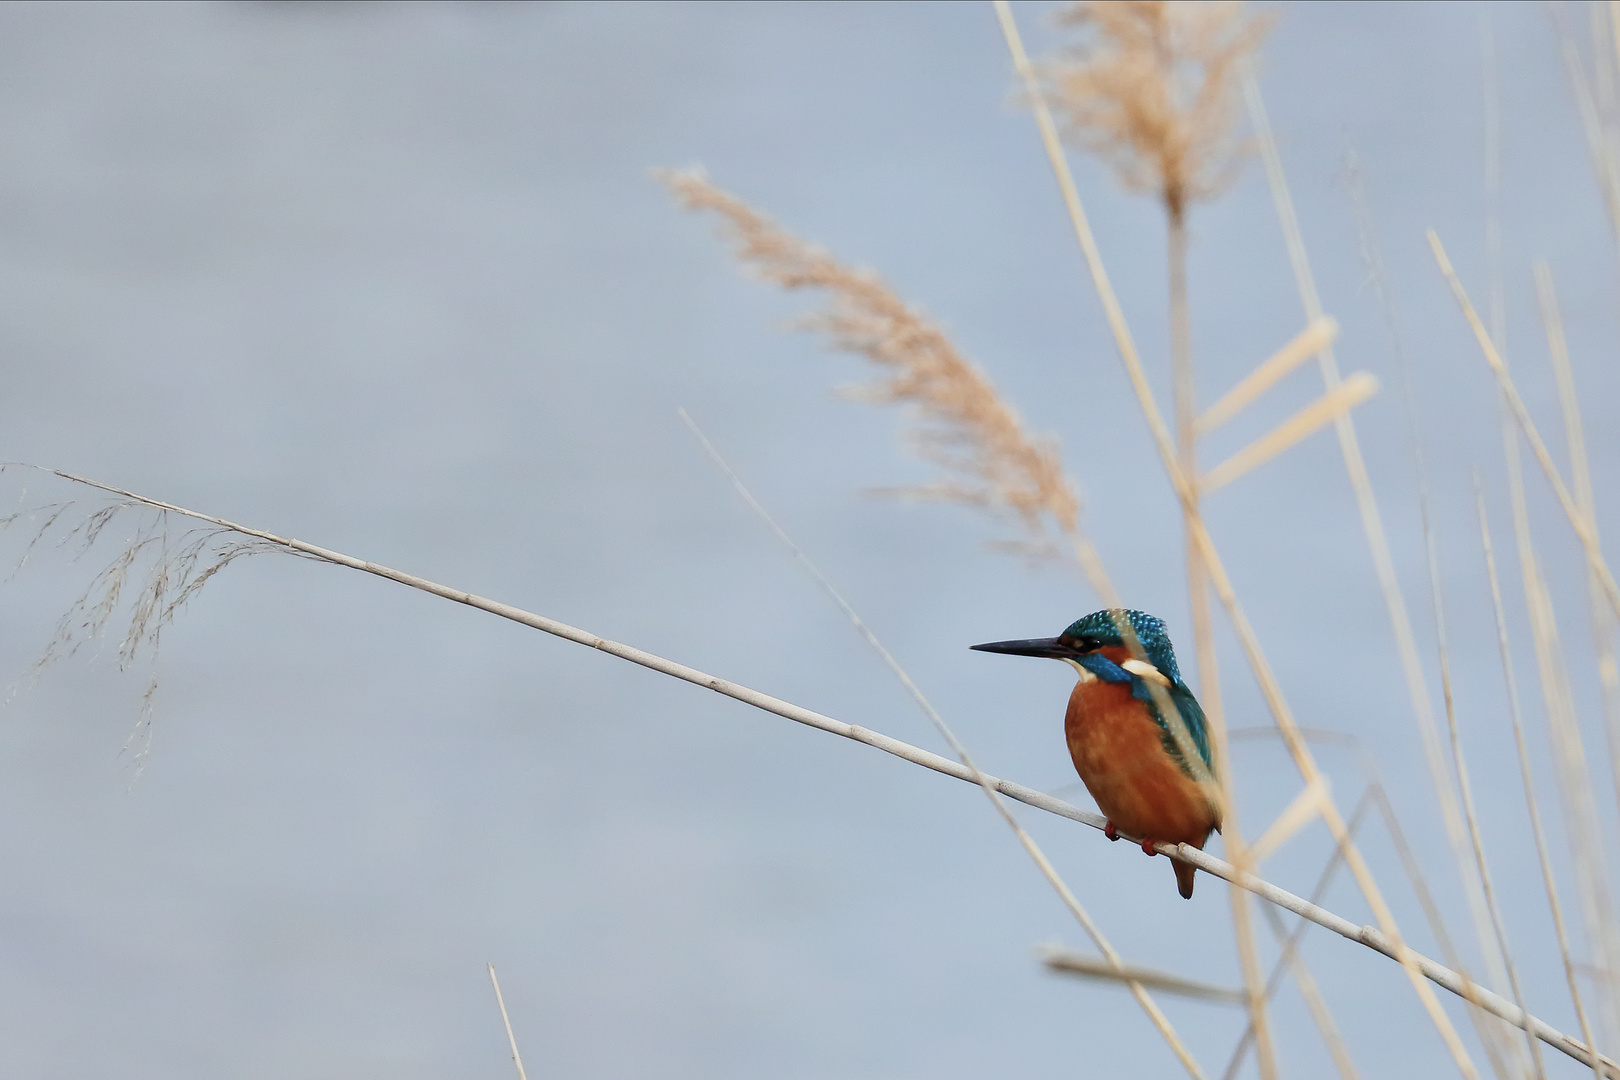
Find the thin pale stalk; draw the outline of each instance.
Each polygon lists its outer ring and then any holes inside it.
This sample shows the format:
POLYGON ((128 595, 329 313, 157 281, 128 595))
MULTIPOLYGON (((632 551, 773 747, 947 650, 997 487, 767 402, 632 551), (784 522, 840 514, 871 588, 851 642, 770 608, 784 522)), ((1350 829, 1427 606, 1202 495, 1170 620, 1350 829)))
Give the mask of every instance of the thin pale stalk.
MULTIPOLYGON (((1390 546, 1352 417, 1347 412, 1335 418, 1336 433, 1400 659, 1411 704, 1452 853, 1478 935, 1487 942, 1488 929, 1479 885, 1470 871, 1462 812, 1448 768, 1410 616, 1396 571, 1390 546)), ((1249 70, 1243 80, 1249 112, 1306 319, 1321 317, 1322 308, 1299 222, 1257 80, 1249 70)), ((1330 344, 1317 355, 1325 389, 1331 393, 1342 385, 1336 356, 1330 344)), ((1492 1048, 1494 1035, 1481 1034, 1495 1069, 1498 1057, 1492 1048)))
MULTIPOLYGON (((1442 686, 1450 729, 1455 736, 1456 728, 1449 669, 1449 650, 1444 641, 1444 616, 1440 600, 1437 559, 1430 514, 1428 472, 1414 378, 1386 274, 1370 206, 1358 161, 1352 153, 1347 160, 1348 185, 1358 226, 1359 246, 1385 322, 1401 382, 1426 547, 1430 563, 1430 593, 1442 655, 1442 686)), ((1503 936, 1493 934, 1499 922, 1482 874, 1478 889, 1472 887, 1463 835, 1449 831, 1456 819, 1447 818, 1448 832, 1459 873, 1463 874, 1472 921, 1489 974, 1496 985, 1513 985, 1502 949, 1503 936)), ((1449 962, 1460 967, 1460 959, 1391 809, 1386 808, 1385 817, 1426 915, 1449 962)), ((1499 1075, 1506 1070, 1502 1055, 1517 1056, 1510 1038, 1494 1024, 1486 1024, 1476 1015, 1474 1019, 1481 1042, 1499 1075)), ((1470 837, 1477 837, 1477 816, 1473 814, 1470 794, 1465 788, 1462 809, 1470 837)), ((1483 866, 1480 847, 1473 846, 1475 872, 1483 866)), ((1457 762, 1459 746, 1453 741, 1453 765, 1457 762)), ((1530 1066, 1535 1067, 1536 1051, 1532 1050, 1530 1066)), ((1514 1072, 1522 1072, 1521 1062, 1516 1060, 1514 1072)))
POLYGON ((1089 956, 1060 948, 1051 948, 1043 951, 1042 962, 1049 971, 1094 981, 1135 983, 1151 989, 1175 995, 1223 1004, 1245 1006, 1248 998, 1244 991, 1210 985, 1169 973, 1132 965, 1117 967, 1089 956))
POLYGON ((1330 423, 1338 422, 1354 408, 1378 392, 1378 380, 1369 374, 1363 372, 1355 374, 1237 453, 1198 480, 1199 495, 1208 495, 1277 456, 1330 423))
MULTIPOLYGON (((1514 494, 1513 507, 1523 581, 1539 675, 1567 826, 1566 831, 1589 941, 1605 970, 1615 969, 1614 918, 1597 812, 1585 764, 1586 756, 1561 657, 1556 618, 1529 532, 1528 516, 1522 490, 1514 494)), ((1612 1007, 1609 988, 1599 983, 1599 992, 1608 1012, 1612 1007)))
MULTIPOLYGON (((1190 531, 1198 512, 1196 491, 1191 505, 1183 503, 1189 605, 1198 669, 1198 692, 1208 722, 1214 756, 1214 771, 1223 792, 1222 837, 1234 864, 1249 871, 1256 868, 1245 847, 1233 794, 1235 787, 1226 737, 1216 650, 1210 606, 1207 568, 1190 531)), ((1169 313, 1178 458, 1184 476, 1197 476, 1197 410, 1187 291, 1187 234, 1184 201, 1178 196, 1167 196, 1169 313)), ((1256 1047, 1256 1057, 1261 1080, 1275 1080, 1277 1069, 1248 894, 1240 890, 1228 890, 1231 914, 1256 1047)))
POLYGON ((1579 52, 1579 48, 1564 12, 1562 4, 1555 0, 1548 5, 1560 47, 1560 54, 1568 77, 1599 189, 1616 235, 1620 240, 1620 184, 1598 112, 1579 52))
MULTIPOLYGON (((1548 715, 1576 869, 1582 913, 1590 939, 1605 968, 1615 970, 1620 953, 1620 927, 1616 927, 1601 838, 1601 830, 1585 762, 1584 750, 1556 643, 1557 627, 1535 560, 1530 536, 1516 441, 1510 425, 1504 425, 1504 438, 1517 542, 1548 715)), ((1498 383, 1506 408, 1528 441, 1585 552, 1590 575, 1597 577, 1611 609, 1620 613, 1620 593, 1588 521, 1564 483, 1493 341, 1487 333, 1433 229, 1427 231, 1431 249, 1498 383)), ((1601 1015, 1608 1038, 1614 1038, 1614 1001, 1607 986, 1600 986, 1601 1015)))
MULTIPOLYGON (((1594 538, 1598 536, 1595 502, 1583 425, 1559 307, 1550 270, 1544 260, 1533 264, 1538 300, 1562 407, 1575 496, 1594 538)), ((1620 667, 1616 661, 1613 619, 1602 601, 1600 586, 1589 572, 1588 581, 1590 617, 1603 696, 1606 735, 1612 775, 1620 798, 1620 667)))
MULTIPOLYGON (((296 539, 283 537, 57 470, 47 470, 55 475, 165 511, 197 519, 333 564, 361 571, 528 626, 693 684, 789 720, 866 745, 931 770, 972 784, 982 781, 1013 800, 1103 831, 1105 818, 1023 785, 973 771, 956 761, 871 730, 846 723, 705 672, 531 612, 296 539)), ((1376 928, 1355 923, 1190 845, 1158 842, 1154 850, 1180 859, 1402 964, 1437 985, 1478 1004, 1516 1026, 1523 1022, 1522 1010, 1376 928)), ((1538 1038, 1585 1064, 1592 1060, 1588 1047, 1536 1017, 1530 1019, 1538 1038)), ((1334 838, 1353 870, 1359 855, 1340 820, 1334 838)), ((1620 1079, 1620 1064, 1604 1058, 1602 1067, 1620 1079)), ((1296 724, 1284 733, 1285 741, 1303 739, 1296 724)))
MULTIPOLYGON (((1384 789, 1380 786, 1375 789, 1374 799, 1410 884, 1446 962, 1467 977, 1467 968, 1445 922, 1445 917, 1430 888, 1421 864, 1406 837, 1398 814, 1384 789)), ((1470 1017, 1494 1071, 1503 1076, 1508 1073, 1499 1029, 1479 1012, 1471 1012, 1470 1017)))
POLYGON ((1198 433, 1203 436, 1219 427, 1300 365, 1312 358, 1335 339, 1338 329, 1337 322, 1328 316, 1310 324, 1297 336, 1256 368, 1201 415, 1196 422, 1198 433))
MULTIPOLYGON (((1295 765, 1307 783, 1318 779, 1317 769, 1256 636, 1243 611, 1193 501, 1192 478, 1182 473, 1173 445, 1098 252, 1052 118, 1006 0, 994 2, 1012 58, 1029 94, 1045 149, 1052 164, 1081 247, 1138 400, 1176 494, 1190 513, 1193 537, 1204 558, 1216 593, 1226 610, 1295 765)), ((1323 819, 1337 843, 1345 846, 1348 865, 1380 924, 1424 1008, 1465 1078, 1479 1076, 1457 1032, 1426 981, 1416 953, 1406 945, 1364 859, 1348 838, 1336 808, 1330 801, 1324 808, 1323 819)))
POLYGON ((861 637, 896 677, 964 765, 1055 892, 1096 945, 1111 970, 1120 974, 1127 987, 1188 1073, 1195 1077, 1203 1077, 1200 1069, 1166 1017, 1148 993, 1144 980, 1130 977, 1122 959, 1038 845, 1012 813, 997 790, 990 785, 952 729, 907 672, 835 585, 828 579, 756 497, 688 413, 682 408, 678 413, 714 465, 725 475, 737 493, 849 620, 861 637))
MULTIPOLYGON (((1347 1046, 1315 981, 1303 959, 1296 951, 1290 961, 1296 983, 1339 1075, 1345 1080, 1357 1080, 1358 1075, 1349 1056, 1347 1046)), ((1275 937, 1280 943, 1289 936, 1282 920, 1273 907, 1266 907, 1263 912, 1275 937)))
MULTIPOLYGON (((1587 1046, 1595 1048, 1594 1033, 1584 1005, 1542 822, 1525 738, 1520 703, 1499 580, 1483 495, 1476 473, 1475 488, 1482 543, 1492 598, 1500 653, 1509 705, 1514 739, 1526 801, 1527 813, 1536 846, 1539 864, 1574 1010, 1587 1046)), ((1602 1071, 1595 1055, 1590 1061, 1595 1077, 1602 1080, 1602 1071)))
POLYGON ((489 964, 487 967, 508 1039, 519 1080, 526 1080, 526 1076, 502 994, 493 964, 489 964))
POLYGON ((1620 615, 1620 590, 1599 547, 1596 535, 1588 525, 1579 505, 1566 486, 1508 371, 1455 272, 1436 233, 1432 229, 1427 232, 1430 245, 1439 266, 1473 331, 1488 364, 1495 374, 1511 414, 1528 441, 1577 537, 1582 543, 1592 573, 1598 577, 1605 598, 1616 615, 1620 615))
MULTIPOLYGON (((1280 950, 1266 983, 1266 993, 1268 1001, 1275 996, 1285 973, 1292 973, 1306 970, 1301 963, 1297 969, 1294 964, 1303 935, 1310 924, 1308 920, 1300 919, 1290 934, 1278 935, 1280 950)), ((1343 850, 1335 846, 1327 861, 1310 896, 1311 903, 1319 903, 1343 862, 1343 850)), ((1222 1080, 1234 1080, 1253 1039, 1253 1025, 1247 1027, 1232 1055, 1222 1080)), ((1353 837, 1357 834, 1370 802, 1370 788, 1358 802, 1346 823, 1348 833, 1353 837)), ((1348 1079, 1356 1074, 1346 1052, 1340 1073, 1348 1079)), ((1337 1065, 1339 1060, 1330 1045, 1329 1050, 1337 1065)), ((1272 923, 1274 932, 1277 924, 1272 923)))

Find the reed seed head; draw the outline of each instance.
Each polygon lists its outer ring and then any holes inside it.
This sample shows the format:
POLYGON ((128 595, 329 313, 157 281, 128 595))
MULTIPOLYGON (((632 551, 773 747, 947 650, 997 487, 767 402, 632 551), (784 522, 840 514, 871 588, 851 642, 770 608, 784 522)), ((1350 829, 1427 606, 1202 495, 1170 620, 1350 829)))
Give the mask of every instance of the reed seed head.
POLYGON ((1240 64, 1256 50, 1269 26, 1269 19, 1246 15, 1236 0, 1208 3, 1185 0, 1083 0, 1061 11, 1058 23, 1078 30, 1079 38, 1043 66, 1048 94, 1071 139, 1108 160, 1127 189, 1155 194, 1177 218, 1191 201, 1216 196, 1234 179, 1244 148, 1234 134, 1240 64))
POLYGON ((940 328, 915 309, 905 304, 877 274, 843 264, 824 250, 790 234, 736 196, 715 186, 699 171, 661 172, 660 178, 687 208, 718 213, 738 257, 754 274, 787 289, 823 289, 829 297, 825 309, 800 321, 802 327, 824 332, 836 348, 862 355, 885 371, 885 377, 855 391, 863 400, 912 406, 926 421, 912 434, 919 453, 942 467, 945 474, 938 483, 902 494, 1013 512, 1033 536, 1042 536, 1046 519, 1071 538, 1078 534, 1079 500, 1063 472, 1055 441, 1027 434, 1017 413, 1001 399, 984 372, 960 354, 940 328))

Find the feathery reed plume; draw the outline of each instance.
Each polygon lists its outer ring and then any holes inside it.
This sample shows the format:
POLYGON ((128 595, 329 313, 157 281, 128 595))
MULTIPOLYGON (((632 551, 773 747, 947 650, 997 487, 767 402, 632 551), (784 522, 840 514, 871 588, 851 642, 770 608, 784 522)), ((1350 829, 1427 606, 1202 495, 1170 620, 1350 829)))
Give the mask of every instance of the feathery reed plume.
POLYGON ((128 623, 115 649, 120 670, 127 670, 145 655, 154 669, 141 696, 140 710, 122 751, 130 754, 136 780, 144 769, 151 750, 158 679, 155 674, 163 633, 179 613, 214 576, 242 556, 277 549, 256 539, 244 540, 228 529, 188 527, 172 533, 170 516, 131 500, 120 500, 95 508, 76 520, 71 512, 81 505, 72 501, 55 503, 0 518, 0 531, 22 521, 39 521, 12 575, 21 570, 43 542, 72 550, 74 559, 85 557, 114 523, 135 514, 138 520, 120 549, 62 614, 48 643, 23 681, 36 682, 55 662, 73 656, 90 643, 100 641, 119 610, 128 610, 128 623))
POLYGON ((1177 214, 1190 202, 1219 194, 1235 177, 1242 147, 1234 135, 1239 65, 1259 47, 1270 20, 1245 15, 1237 2, 1196 3, 1173 0, 1092 0, 1073 4, 1057 15, 1058 24, 1080 29, 1082 38, 1043 66, 1053 107, 1074 139, 1109 161, 1126 188, 1153 193, 1177 214))
POLYGON ((859 354, 889 373, 886 378, 858 389, 862 400, 911 405, 927 422, 914 432, 916 449, 945 472, 943 480, 904 494, 1013 513, 1038 549, 1051 549, 1048 524, 1079 549, 1082 566, 1103 595, 1111 593, 1079 528, 1080 501, 1064 473, 1054 440, 1028 434, 1016 412, 999 397, 986 375, 957 350, 938 326, 905 302, 874 272, 850 267, 820 248, 794 236, 736 196, 714 185, 700 171, 684 170, 657 174, 687 209, 712 211, 720 217, 741 261, 755 274, 786 289, 822 289, 830 296, 826 310, 801 320, 799 326, 827 333, 836 348, 859 354))

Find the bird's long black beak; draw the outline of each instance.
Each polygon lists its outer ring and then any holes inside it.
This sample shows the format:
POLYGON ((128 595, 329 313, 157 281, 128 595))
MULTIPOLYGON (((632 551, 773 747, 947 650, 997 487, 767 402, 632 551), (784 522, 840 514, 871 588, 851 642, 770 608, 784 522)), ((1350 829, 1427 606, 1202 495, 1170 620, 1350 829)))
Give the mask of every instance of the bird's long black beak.
POLYGON ((972 645, 971 650, 1047 658, 1069 658, 1081 655, 1075 648, 1055 638, 1011 640, 972 645))

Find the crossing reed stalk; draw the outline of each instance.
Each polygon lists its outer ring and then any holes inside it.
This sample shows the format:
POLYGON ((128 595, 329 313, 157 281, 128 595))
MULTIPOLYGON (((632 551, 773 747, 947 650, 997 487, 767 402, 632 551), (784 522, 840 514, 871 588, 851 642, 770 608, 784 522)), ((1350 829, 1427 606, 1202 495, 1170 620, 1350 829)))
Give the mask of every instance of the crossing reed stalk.
POLYGON ((1135 977, 1029 832, 1018 822, 995 787, 991 785, 972 760, 965 746, 904 668, 835 585, 820 570, 750 490, 696 422, 683 408, 679 415, 701 447, 747 505, 842 612, 862 638, 897 679, 973 777, 1057 895, 1103 955, 1109 970, 1118 975, 1190 1076, 1202 1080, 1202 1070, 1148 991, 1151 980, 1135 977))
MULTIPOLYGON (((1319 784, 1323 781, 1256 635, 1243 610, 1193 500, 1193 479, 1182 472, 1174 445, 1148 383, 1121 308, 1104 267, 1058 136, 1056 127, 1006 1, 996 0, 996 7, 1015 67, 1023 80, 1046 151, 1117 346, 1172 487, 1185 508, 1193 536, 1209 570, 1213 587, 1230 619, 1247 660, 1297 769, 1307 784, 1319 784)), ((1322 805, 1322 817, 1336 843, 1343 848, 1354 879, 1392 944, 1391 956, 1399 960, 1424 1008, 1465 1078, 1478 1075, 1460 1038, 1425 979, 1423 966, 1400 936, 1395 920, 1366 863, 1345 832, 1344 822, 1330 798, 1322 805)), ((1471 1000, 1485 1000, 1488 994, 1469 981, 1459 983, 1471 1000)))

